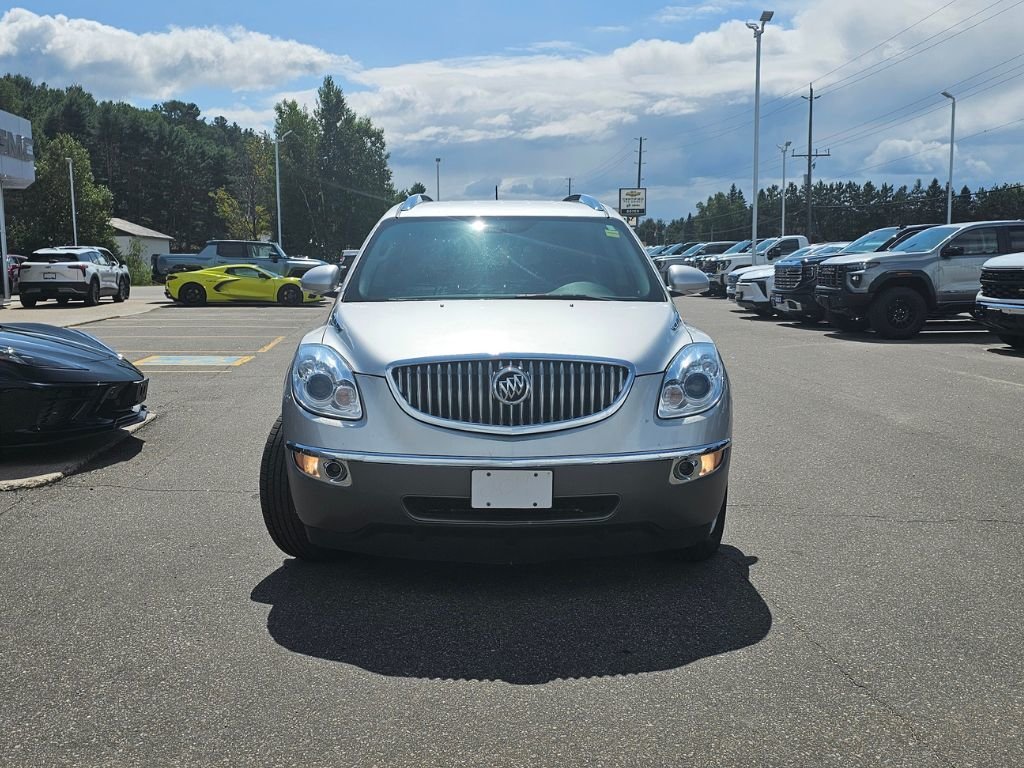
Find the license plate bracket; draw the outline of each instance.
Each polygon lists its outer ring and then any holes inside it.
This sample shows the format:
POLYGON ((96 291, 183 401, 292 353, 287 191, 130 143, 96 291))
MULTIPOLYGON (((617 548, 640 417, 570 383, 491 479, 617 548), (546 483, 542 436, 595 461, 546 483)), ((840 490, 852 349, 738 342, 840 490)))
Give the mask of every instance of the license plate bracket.
POLYGON ((43 272, 43 280, 56 280, 58 275, 54 272, 43 272))
POLYGON ((552 470, 473 470, 471 478, 471 506, 475 509, 551 509, 552 505, 553 474, 552 470))

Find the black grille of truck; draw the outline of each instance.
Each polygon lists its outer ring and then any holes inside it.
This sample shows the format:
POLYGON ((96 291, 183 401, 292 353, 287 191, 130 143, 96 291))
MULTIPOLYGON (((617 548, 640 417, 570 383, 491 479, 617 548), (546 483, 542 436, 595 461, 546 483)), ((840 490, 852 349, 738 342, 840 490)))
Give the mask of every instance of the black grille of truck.
POLYGON ((801 266, 790 266, 776 265, 775 270, 775 280, 774 285, 776 290, 792 290, 799 286, 803 279, 804 268, 801 266))
POLYGON ((828 288, 842 288, 842 267, 835 265, 823 265, 818 269, 817 286, 828 288))
POLYGON ((1019 299, 1024 300, 1024 269, 983 269, 981 277, 982 295, 988 298, 1001 299, 1019 299))

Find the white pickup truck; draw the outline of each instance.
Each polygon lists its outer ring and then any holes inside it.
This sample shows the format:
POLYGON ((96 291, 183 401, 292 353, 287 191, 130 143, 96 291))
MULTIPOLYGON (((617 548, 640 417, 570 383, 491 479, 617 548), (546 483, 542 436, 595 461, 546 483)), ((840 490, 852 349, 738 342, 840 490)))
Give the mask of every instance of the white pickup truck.
POLYGON ((39 300, 54 299, 60 304, 66 304, 73 299, 81 299, 89 306, 97 305, 103 296, 112 297, 115 302, 124 302, 130 296, 131 282, 128 268, 122 264, 105 248, 90 246, 62 246, 37 250, 21 265, 19 275, 19 296, 21 304, 28 309, 34 307, 39 300))

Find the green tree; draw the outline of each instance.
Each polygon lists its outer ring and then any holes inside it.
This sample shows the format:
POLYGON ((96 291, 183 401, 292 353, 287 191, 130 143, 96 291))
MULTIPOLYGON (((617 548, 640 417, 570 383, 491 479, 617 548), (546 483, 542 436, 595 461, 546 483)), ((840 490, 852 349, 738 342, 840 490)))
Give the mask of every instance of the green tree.
POLYGON ((10 251, 27 253, 42 247, 71 244, 73 240, 71 197, 66 158, 71 158, 73 167, 78 236, 78 243, 113 248, 113 232, 109 223, 114 203, 110 190, 94 181, 89 155, 85 148, 71 136, 59 133, 54 139, 47 141, 43 153, 36 158, 36 182, 24 191, 7 193, 11 200, 10 251))

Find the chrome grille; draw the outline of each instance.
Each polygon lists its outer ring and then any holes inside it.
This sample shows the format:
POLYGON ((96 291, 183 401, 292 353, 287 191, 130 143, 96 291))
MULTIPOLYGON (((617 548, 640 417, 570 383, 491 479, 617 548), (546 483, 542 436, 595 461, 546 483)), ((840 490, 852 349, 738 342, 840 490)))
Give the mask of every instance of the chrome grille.
POLYGON ((538 431, 585 420, 592 421, 607 415, 625 397, 633 377, 631 368, 623 364, 594 360, 511 357, 479 358, 423 362, 395 365, 389 372, 389 381, 396 396, 405 407, 429 421, 443 422, 479 431, 538 431), (509 367, 519 368, 530 381, 530 394, 518 405, 505 405, 492 394, 492 379, 497 372, 509 367))
POLYGON ((842 288, 842 267, 835 265, 823 265, 818 269, 817 285, 822 287, 833 288, 842 288))
POLYGON ((1024 269, 983 269, 981 276, 981 292, 984 297, 999 299, 1024 299, 1024 269))
POLYGON ((791 290, 799 286, 803 279, 804 270, 802 266, 790 266, 776 265, 775 270, 775 289, 780 290, 791 290))

